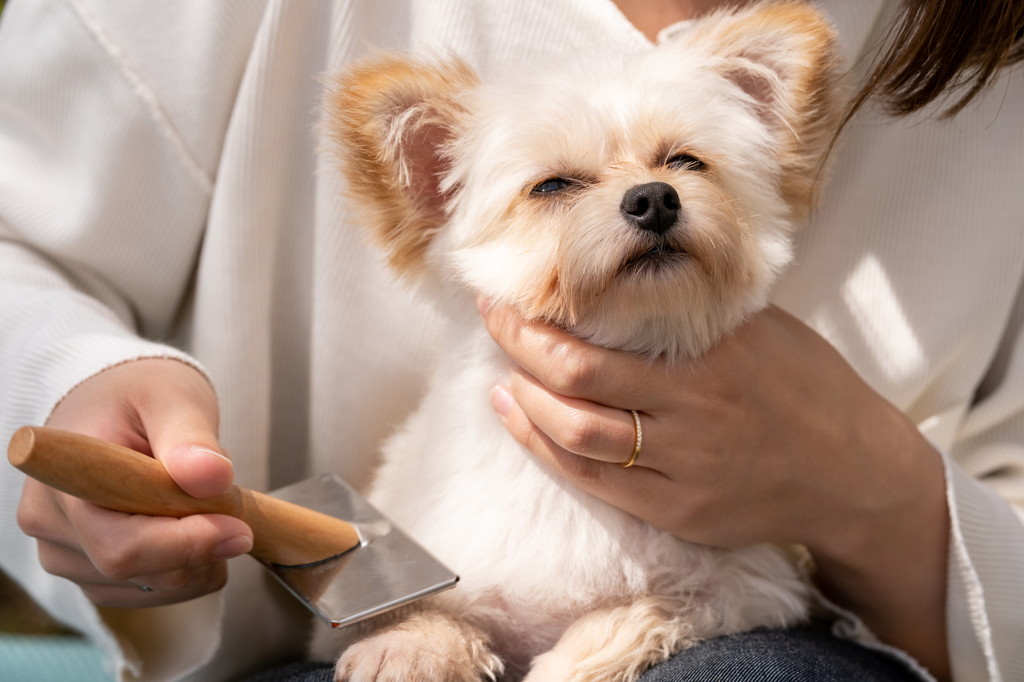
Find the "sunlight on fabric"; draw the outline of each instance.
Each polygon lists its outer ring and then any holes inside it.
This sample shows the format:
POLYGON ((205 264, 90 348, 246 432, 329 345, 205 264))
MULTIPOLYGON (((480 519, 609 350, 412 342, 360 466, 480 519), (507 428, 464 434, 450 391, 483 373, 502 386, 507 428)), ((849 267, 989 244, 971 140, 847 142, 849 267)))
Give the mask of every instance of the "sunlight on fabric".
POLYGON ((921 370, 925 361, 923 350, 911 327, 890 280, 882 266, 875 256, 867 255, 850 276, 843 288, 843 296, 866 338, 867 347, 876 349, 876 362, 890 380, 902 379, 921 370))

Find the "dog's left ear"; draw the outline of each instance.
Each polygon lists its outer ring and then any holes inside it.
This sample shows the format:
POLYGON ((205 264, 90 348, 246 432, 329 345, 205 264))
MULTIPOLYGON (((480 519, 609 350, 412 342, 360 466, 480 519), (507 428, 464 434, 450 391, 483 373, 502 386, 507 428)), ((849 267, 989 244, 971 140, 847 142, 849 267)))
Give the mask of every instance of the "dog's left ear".
POLYGON ((358 64, 337 78, 327 96, 324 123, 327 141, 345 177, 349 191, 378 245, 384 249, 390 266, 402 275, 413 276, 423 268, 426 246, 445 219, 446 191, 442 183, 448 164, 446 149, 464 113, 459 96, 477 84, 476 75, 460 60, 415 60, 393 55, 384 55, 358 64))
POLYGON ((838 86, 841 63, 835 32, 823 15, 808 3, 799 0, 756 3, 748 8, 713 14, 702 20, 686 36, 687 43, 721 58, 719 68, 723 76, 743 90, 759 118, 767 125, 777 139, 779 155, 784 172, 783 189, 786 197, 799 213, 809 208, 813 198, 813 186, 839 123, 843 101, 838 86))

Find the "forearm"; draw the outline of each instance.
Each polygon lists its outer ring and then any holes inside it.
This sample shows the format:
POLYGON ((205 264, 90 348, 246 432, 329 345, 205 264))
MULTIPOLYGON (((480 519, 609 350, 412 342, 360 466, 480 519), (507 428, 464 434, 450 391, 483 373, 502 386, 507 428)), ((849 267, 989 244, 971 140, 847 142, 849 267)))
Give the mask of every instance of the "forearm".
MULTIPOLYGON (((622 372, 608 381, 607 394, 572 387, 554 392, 594 402, 593 414, 619 417, 621 440, 601 452, 581 453, 556 444, 581 441, 577 434, 541 431, 537 423, 570 424, 573 419, 545 417, 552 403, 534 381, 519 380, 514 371, 508 388, 514 403, 503 414, 504 423, 521 443, 556 443, 555 448, 537 447, 533 453, 578 487, 688 541, 735 548, 766 541, 802 544, 810 549, 818 568, 817 580, 826 596, 861 619, 883 642, 906 651, 940 679, 1024 679, 1024 656, 1020 656, 1021 600, 1024 590, 1024 526, 1005 499, 1024 499, 1020 384, 1000 384, 1005 403, 995 411, 1015 418, 993 423, 991 410, 978 416, 981 425, 967 431, 958 411, 938 416, 952 421, 930 435, 941 448, 951 450, 951 434, 983 433, 983 443, 961 442, 961 449, 975 452, 970 474, 949 462, 899 409, 870 387, 823 339, 776 309, 768 309, 718 346, 699 364, 682 369, 638 367, 632 358, 585 349, 589 377, 622 372), (644 464, 640 471, 613 466, 633 444, 632 420, 602 406, 643 410, 644 464), (975 478, 983 471, 998 473, 1004 489, 1003 497, 975 478)), ((543 365, 554 342, 564 349, 576 341, 519 320, 500 307, 485 312, 490 332, 533 378, 555 373, 543 365)))
POLYGON ((946 629, 949 521, 942 460, 929 443, 915 430, 904 432, 902 439, 907 445, 902 452, 915 474, 914 492, 891 507, 866 511, 833 536, 810 548, 817 568, 816 581, 827 597, 858 616, 882 641, 905 651, 915 658, 939 680, 951 679, 946 629))

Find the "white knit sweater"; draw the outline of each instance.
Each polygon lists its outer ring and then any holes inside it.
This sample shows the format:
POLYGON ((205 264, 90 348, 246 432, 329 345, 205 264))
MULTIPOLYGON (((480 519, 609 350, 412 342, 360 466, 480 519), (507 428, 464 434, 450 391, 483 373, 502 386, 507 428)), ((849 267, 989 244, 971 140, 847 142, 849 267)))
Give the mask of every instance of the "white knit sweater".
MULTIPOLYGON (((68 389, 106 367, 139 356, 175 356, 202 365, 215 383, 222 403, 222 435, 241 484, 266 490, 323 470, 335 470, 357 485, 367 482, 376 444, 416 401, 430 356, 435 320, 390 279, 351 226, 335 174, 316 155, 320 76, 373 48, 454 50, 485 72, 543 67, 549 60, 584 59, 589 50, 643 50, 649 45, 608 0, 376 0, 372 2, 28 0, 8 4, 0 28, 0 442, 22 424, 40 424, 68 389)), ((797 260, 773 298, 829 338, 871 385, 910 416, 946 457, 952 527, 948 603, 949 641, 956 681, 1024 680, 1024 521, 1006 500, 1024 506, 1024 72, 1004 73, 980 101, 949 122, 925 114, 897 121, 869 111, 855 119, 836 155, 837 164, 813 223, 800 235, 797 260)), ((52 612, 96 640, 126 679, 222 679, 263 665, 302 644, 300 622, 279 595, 271 599, 258 565, 246 557, 234 561, 227 590, 189 603, 141 611, 97 611, 71 583, 45 574, 37 564, 34 544, 14 524, 21 474, 0 466, 0 564, 52 612)), ((822 2, 833 16, 852 64, 874 44, 886 12, 882 0, 822 2)))

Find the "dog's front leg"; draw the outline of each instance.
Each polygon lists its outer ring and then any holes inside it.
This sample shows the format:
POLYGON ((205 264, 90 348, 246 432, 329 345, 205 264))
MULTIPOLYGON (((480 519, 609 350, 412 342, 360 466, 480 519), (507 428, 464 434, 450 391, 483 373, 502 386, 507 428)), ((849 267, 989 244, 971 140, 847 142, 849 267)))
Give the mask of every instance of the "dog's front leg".
POLYGON ((628 605, 591 612, 573 623, 551 650, 535 658, 524 682, 634 682, 644 670, 704 638, 692 621, 681 616, 679 602, 655 597, 643 597, 628 605))
POLYGON ((377 631, 346 649, 341 656, 335 669, 335 681, 340 682, 473 682, 498 679, 504 667, 502 660, 491 650, 489 638, 483 632, 440 611, 425 611, 414 613, 402 620, 377 631))

